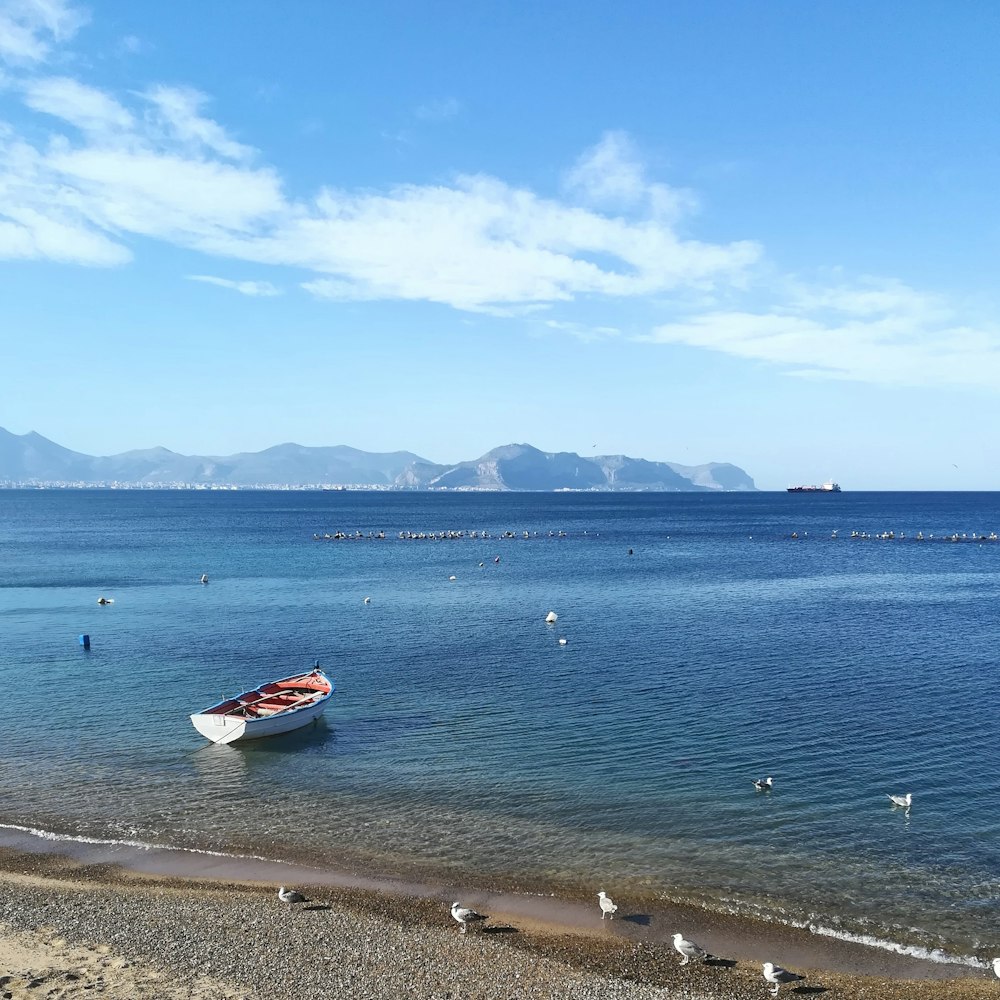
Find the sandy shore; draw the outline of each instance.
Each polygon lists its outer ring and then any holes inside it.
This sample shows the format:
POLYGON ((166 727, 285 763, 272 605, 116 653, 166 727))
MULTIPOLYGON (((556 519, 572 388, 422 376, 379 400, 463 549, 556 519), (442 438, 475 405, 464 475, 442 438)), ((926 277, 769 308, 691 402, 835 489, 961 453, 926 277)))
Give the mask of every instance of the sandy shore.
MULTIPOLYGON (((764 1000, 767 996, 758 961, 724 957, 713 963, 681 967, 675 953, 661 941, 642 940, 643 921, 617 920, 574 929, 494 912, 484 929, 461 936, 443 900, 331 886, 303 887, 312 901, 296 908, 278 903, 274 885, 235 881, 228 883, 150 875, 48 855, 5 850, 0 851, 0 1000, 82 997, 247 1000, 276 1000, 283 997, 432 998, 611 998, 615 1000, 764 1000)), ((980 969, 956 980, 917 980, 853 975, 794 966, 808 978, 787 995, 884 1000, 997 997, 998 982, 980 969)))

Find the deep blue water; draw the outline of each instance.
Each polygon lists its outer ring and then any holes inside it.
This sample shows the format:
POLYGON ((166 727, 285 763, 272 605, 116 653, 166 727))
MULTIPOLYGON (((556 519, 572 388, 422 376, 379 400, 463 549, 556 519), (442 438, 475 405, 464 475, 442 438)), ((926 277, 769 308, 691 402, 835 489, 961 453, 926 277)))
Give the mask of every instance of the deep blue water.
POLYGON ((546 877, 591 888, 598 882, 773 914, 963 956, 1000 951, 1000 779, 996 704, 1000 605, 1000 542, 977 539, 1000 529, 1000 494, 420 494, 341 492, 0 491, 0 681, 14 694, 5 711, 0 760, 0 821, 75 834, 244 851, 336 865, 366 863, 381 869, 546 877), (318 658, 338 684, 324 724, 296 735, 243 748, 202 747, 187 714, 260 681, 311 666, 318 658), (398 532, 490 531, 491 539, 399 540, 398 532), (386 539, 319 541, 313 535, 337 531, 386 532, 386 539), (886 793, 914 793, 910 813, 891 808, 886 793), (771 774, 775 791, 755 793, 750 779, 771 774), (897 534, 893 539, 851 539, 851 531, 897 534))

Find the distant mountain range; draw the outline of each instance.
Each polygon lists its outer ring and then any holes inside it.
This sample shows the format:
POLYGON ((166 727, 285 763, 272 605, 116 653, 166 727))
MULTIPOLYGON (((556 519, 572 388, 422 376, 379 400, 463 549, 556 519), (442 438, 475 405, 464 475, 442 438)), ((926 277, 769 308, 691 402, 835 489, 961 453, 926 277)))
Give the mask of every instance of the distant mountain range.
POLYGON ((115 456, 97 457, 71 451, 33 432, 19 436, 0 428, 0 485, 25 484, 94 485, 275 487, 365 487, 425 490, 555 491, 560 490, 630 491, 755 491, 751 476, 729 462, 690 466, 632 458, 622 455, 584 458, 574 453, 546 453, 526 444, 512 444, 496 448, 477 459, 452 465, 436 464, 410 452, 370 453, 345 446, 307 447, 289 443, 254 452, 222 457, 185 456, 161 447, 126 452, 115 456))

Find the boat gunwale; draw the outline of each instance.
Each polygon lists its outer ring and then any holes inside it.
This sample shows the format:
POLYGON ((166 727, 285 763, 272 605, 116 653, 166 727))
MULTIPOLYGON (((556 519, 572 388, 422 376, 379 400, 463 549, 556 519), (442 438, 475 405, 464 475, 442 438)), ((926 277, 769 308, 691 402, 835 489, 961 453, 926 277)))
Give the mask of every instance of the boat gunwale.
MULTIPOLYGON (((321 670, 315 669, 305 674, 298 674, 266 682, 246 690, 230 698, 225 699, 197 712, 191 714, 190 718, 201 717, 213 717, 232 720, 240 724, 251 724, 274 719, 278 717, 287 718, 301 711, 317 708, 330 699, 335 691, 334 681, 321 670), (317 676, 328 684, 328 689, 320 694, 319 698, 294 707, 290 706, 259 717, 230 715, 239 707, 238 699, 254 692, 261 692, 264 687, 302 679, 317 676), (231 702, 235 702, 234 708, 225 712, 217 711, 231 702)), ((280 692, 274 691, 269 697, 280 692)))

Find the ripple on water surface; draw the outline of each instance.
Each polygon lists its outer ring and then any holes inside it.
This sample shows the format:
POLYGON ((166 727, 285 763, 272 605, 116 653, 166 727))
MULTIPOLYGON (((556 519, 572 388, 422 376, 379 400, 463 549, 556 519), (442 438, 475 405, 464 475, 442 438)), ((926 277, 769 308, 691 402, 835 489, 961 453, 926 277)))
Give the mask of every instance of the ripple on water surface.
POLYGON ((989 495, 842 495, 814 502, 784 495, 714 496, 74 493, 0 491, 0 550, 8 575, 0 594, 0 678, 20 694, 21 710, 8 717, 10 751, 0 763, 0 798, 5 819, 76 832, 129 831, 141 839, 271 855, 270 848, 333 864, 348 857, 404 871, 408 865, 505 877, 517 872, 589 885, 595 876, 649 891, 731 900, 848 932, 964 951, 1000 949, 995 927, 1000 793, 992 679, 998 663, 988 627, 1000 592, 1000 546, 850 541, 848 531, 994 531, 1000 512, 989 495), (325 723, 306 732, 245 749, 201 746, 186 715, 226 695, 318 660, 338 683, 325 723), (405 541, 398 531, 489 530, 493 538, 405 541), (316 542, 315 532, 385 530, 386 539, 316 542), (892 810, 886 793, 914 792, 911 811, 892 810), (769 773, 775 790, 756 793, 750 781, 769 773), (84 631, 93 637, 89 653, 75 643, 84 631))

